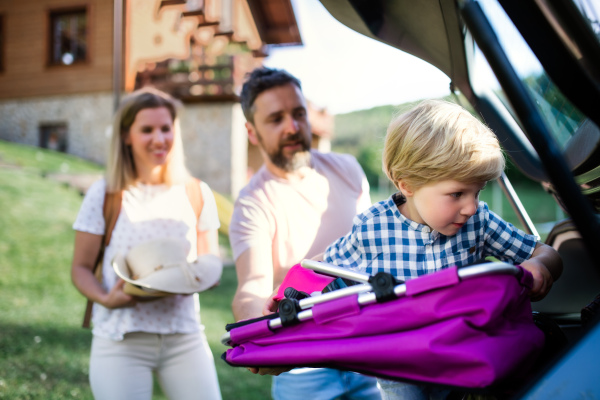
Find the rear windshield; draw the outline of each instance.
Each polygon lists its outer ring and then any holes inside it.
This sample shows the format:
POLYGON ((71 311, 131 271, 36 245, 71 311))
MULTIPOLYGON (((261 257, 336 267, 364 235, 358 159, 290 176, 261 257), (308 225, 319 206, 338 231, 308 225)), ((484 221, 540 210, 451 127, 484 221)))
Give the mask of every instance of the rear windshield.
MULTIPOLYGON (((517 74, 528 90, 531 97, 551 133, 564 152, 569 153, 569 147, 581 141, 580 135, 594 135, 592 143, 600 143, 600 136, 595 125, 590 129, 591 122, 565 97, 548 76, 541 64, 497 1, 493 0, 481 0, 480 3, 498 38, 517 74)), ((475 68, 476 73, 475 78, 477 86, 486 86, 494 92, 511 112, 518 122, 510 104, 480 50, 476 47, 475 68)), ((576 3, 586 3, 586 7, 580 7, 589 22, 594 28, 596 32, 600 29, 595 11, 590 2, 581 1, 576 3)), ((587 155, 579 155, 576 163, 587 155)), ((591 151, 595 146, 586 150, 591 151)), ((585 141, 590 144, 589 138, 585 141)))

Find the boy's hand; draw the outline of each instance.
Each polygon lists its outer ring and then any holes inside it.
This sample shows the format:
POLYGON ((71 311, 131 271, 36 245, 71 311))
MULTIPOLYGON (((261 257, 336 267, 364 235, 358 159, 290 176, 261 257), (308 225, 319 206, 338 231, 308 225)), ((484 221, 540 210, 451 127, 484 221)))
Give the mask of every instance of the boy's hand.
POLYGON ((533 286, 529 293, 530 301, 540 301, 545 297, 552 287, 554 280, 550 272, 546 266, 534 258, 521 262, 521 266, 533 275, 533 286))

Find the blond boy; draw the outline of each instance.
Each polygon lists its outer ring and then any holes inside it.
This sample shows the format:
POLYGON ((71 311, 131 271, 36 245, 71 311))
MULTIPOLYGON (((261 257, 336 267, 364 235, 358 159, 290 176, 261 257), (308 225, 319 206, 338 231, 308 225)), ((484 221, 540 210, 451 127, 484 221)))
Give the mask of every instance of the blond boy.
MULTIPOLYGON (((327 262, 373 275, 383 270, 404 281, 455 265, 464 266, 489 256, 521 266, 532 273, 535 282, 530 292, 531 300, 539 300, 545 296, 562 271, 562 261, 554 249, 537 241, 535 236, 524 233, 489 210, 487 204, 479 201, 479 194, 487 182, 499 178, 505 166, 503 153, 493 132, 460 106, 445 101, 427 100, 395 118, 388 127, 383 153, 383 169, 399 191, 388 199, 378 203, 355 217, 352 231, 326 248, 323 259, 327 262)), ((380 380, 384 399, 422 399, 445 398, 447 391, 396 382, 380 380)))

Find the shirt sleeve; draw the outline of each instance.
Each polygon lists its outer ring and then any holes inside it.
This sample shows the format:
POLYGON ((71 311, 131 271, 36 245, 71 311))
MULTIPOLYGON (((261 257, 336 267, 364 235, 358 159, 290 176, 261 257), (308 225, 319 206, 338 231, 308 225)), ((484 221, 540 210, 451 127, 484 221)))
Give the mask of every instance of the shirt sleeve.
POLYGON ((90 233, 98 235, 103 235, 105 231, 105 223, 103 213, 103 209, 106 186, 104 178, 93 183, 88 190, 84 198, 78 214, 72 228, 78 231, 90 233))
POLYGON ((357 200, 357 215, 363 212, 372 206, 370 194, 370 186, 365 173, 362 167, 356 158, 352 156, 345 154, 344 156, 346 157, 352 169, 354 169, 354 173, 352 176, 354 177, 353 182, 360 182, 361 192, 357 200))
POLYGON ((505 221, 492 211, 485 205, 484 209, 485 227, 484 237, 486 246, 486 250, 484 256, 492 255, 500 260, 518 264, 530 258, 534 251, 537 243, 537 239, 534 235, 530 235, 520 230, 510 223, 505 221))
POLYGON ((213 193, 209 186, 203 181, 201 181, 200 184, 203 200, 203 206, 198 223, 198 227, 200 231, 204 231, 215 230, 220 227, 220 222, 218 214, 218 210, 215 198, 213 193))
POLYGON ((261 252, 268 254, 272 254, 272 237, 271 233, 274 223, 259 202, 251 196, 240 195, 236 201, 229 229, 229 236, 234 260, 251 247, 259 248, 261 252))
POLYGON ((366 175, 362 171, 362 192, 358 199, 357 204, 357 213, 361 213, 363 212, 372 206, 372 203, 370 195, 370 187, 366 175))

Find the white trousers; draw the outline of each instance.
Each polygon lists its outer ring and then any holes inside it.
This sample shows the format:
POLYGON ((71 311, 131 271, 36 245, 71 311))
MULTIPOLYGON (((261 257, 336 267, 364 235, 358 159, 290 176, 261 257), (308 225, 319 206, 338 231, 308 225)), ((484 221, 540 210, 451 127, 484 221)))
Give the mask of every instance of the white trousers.
POLYGON ((138 332, 126 334, 123 341, 115 341, 93 336, 90 360, 90 383, 95 400, 152 400, 153 374, 154 372, 165 395, 172 400, 202 399, 209 400, 220 400, 221 396, 213 357, 203 332, 188 334, 172 334, 166 335, 138 332))

